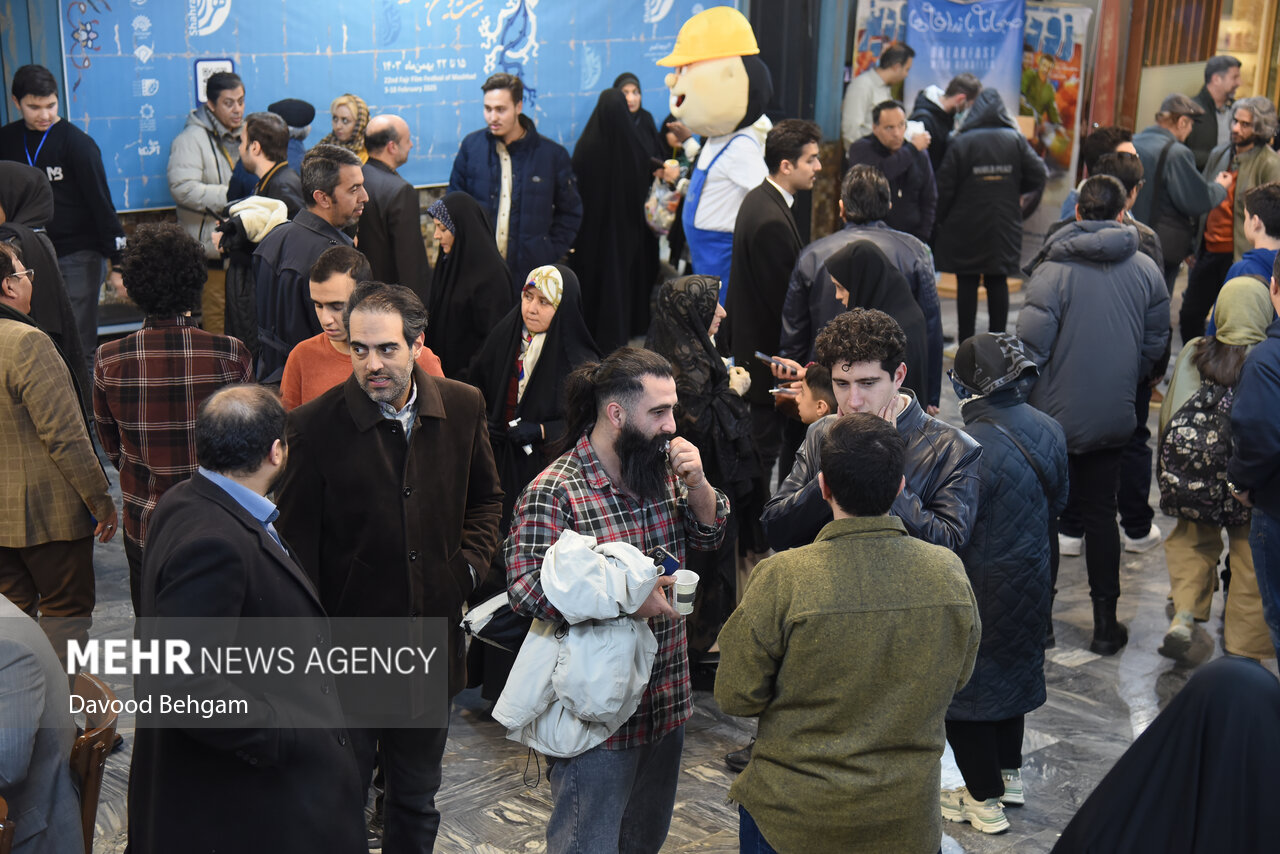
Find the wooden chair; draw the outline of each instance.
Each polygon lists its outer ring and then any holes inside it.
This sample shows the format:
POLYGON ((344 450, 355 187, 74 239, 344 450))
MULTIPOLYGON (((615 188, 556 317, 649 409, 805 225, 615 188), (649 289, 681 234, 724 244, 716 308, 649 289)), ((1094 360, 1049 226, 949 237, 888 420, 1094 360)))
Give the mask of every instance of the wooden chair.
POLYGON ((8 812, 8 805, 4 798, 0 796, 0 854, 10 854, 12 848, 15 829, 15 823, 9 819, 8 812))
MULTIPOLYGON (((86 713, 85 732, 74 742, 69 763, 81 782, 81 819, 86 854, 91 854, 98 807, 106 760, 114 746, 118 715, 113 711, 86 713)), ((116 700, 114 693, 99 678, 87 673, 79 673, 76 677, 74 694, 94 701, 93 709, 110 709, 116 700)), ((0 848, 0 854, 4 854, 5 849, 0 848)))

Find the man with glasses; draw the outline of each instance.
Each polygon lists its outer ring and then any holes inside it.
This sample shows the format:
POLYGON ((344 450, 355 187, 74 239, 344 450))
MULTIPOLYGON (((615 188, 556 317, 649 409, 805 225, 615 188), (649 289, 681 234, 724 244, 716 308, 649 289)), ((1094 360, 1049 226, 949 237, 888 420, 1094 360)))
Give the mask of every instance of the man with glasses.
POLYGON ((1270 141, 1277 131, 1277 114, 1274 105, 1265 97, 1255 96, 1238 100, 1234 103, 1229 141, 1212 149, 1203 172, 1204 176, 1222 175, 1226 177, 1227 198, 1210 210, 1201 224, 1203 234, 1188 280, 1179 315, 1180 334, 1184 343, 1205 333, 1205 320, 1226 278, 1227 271, 1252 246, 1245 232, 1245 196, 1254 187, 1280 180, 1280 156, 1270 148, 1270 141))
POLYGON ((96 457, 69 372, 52 341, 29 317, 33 275, 12 247, 0 241, 0 382, 9 393, 0 396, 0 435, 5 436, 5 452, 0 463, 0 504, 6 511, 0 518, 0 593, 32 617, 39 617, 60 658, 65 658, 67 640, 87 641, 95 599, 92 536, 106 543, 116 534, 117 516, 106 476, 96 457))
POLYGON ((849 165, 864 164, 876 167, 888 180, 891 192, 891 209, 883 221, 892 228, 910 234, 926 244, 931 238, 937 206, 937 190, 933 169, 927 153, 931 139, 929 133, 917 133, 910 142, 906 142, 907 120, 904 106, 896 100, 887 100, 876 105, 872 111, 873 125, 870 133, 850 145, 848 155, 849 165))

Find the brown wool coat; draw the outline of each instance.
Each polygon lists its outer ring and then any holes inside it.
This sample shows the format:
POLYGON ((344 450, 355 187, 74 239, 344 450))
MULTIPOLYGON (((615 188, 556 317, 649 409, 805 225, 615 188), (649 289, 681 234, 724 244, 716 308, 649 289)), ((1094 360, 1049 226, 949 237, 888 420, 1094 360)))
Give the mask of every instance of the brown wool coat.
POLYGON ((329 617, 443 617, 449 621, 449 696, 464 687, 463 638, 459 627, 462 605, 474 587, 468 564, 482 581, 498 546, 502 491, 489 442, 483 396, 471 385, 429 376, 417 365, 413 373, 418 391, 418 413, 407 444, 398 421, 385 419, 354 378, 289 413, 288 437, 289 458, 276 495, 281 515, 275 524, 315 583, 329 617))

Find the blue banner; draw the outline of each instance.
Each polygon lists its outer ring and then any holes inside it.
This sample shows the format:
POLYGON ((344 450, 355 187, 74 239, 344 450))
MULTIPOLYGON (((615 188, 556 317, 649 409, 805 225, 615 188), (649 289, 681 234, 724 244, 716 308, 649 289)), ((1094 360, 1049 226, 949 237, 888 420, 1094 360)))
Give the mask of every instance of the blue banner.
POLYGON ((286 97, 305 99, 317 109, 306 146, 314 145, 331 130, 330 101, 351 92, 366 100, 372 114, 396 113, 409 122, 415 146, 400 173, 413 184, 446 184, 462 136, 484 126, 481 84, 492 72, 520 75, 525 85, 524 113, 534 120, 540 133, 572 149, 602 90, 624 71, 639 76, 645 106, 659 122, 670 111, 664 79, 669 70, 655 64, 672 49, 681 24, 707 3, 696 0, 579 3, 569 0, 387 0, 359 3, 324 3, 265 0, 64 0, 63 41, 67 90, 66 116, 98 142, 116 208, 132 210, 173 205, 165 173, 172 140, 182 129, 209 73, 230 67, 245 80, 247 113, 286 97))
POLYGON ((918 91, 930 85, 945 87, 954 76, 963 72, 974 73, 985 87, 994 87, 1000 92, 1011 117, 1018 115, 1024 19, 1024 0, 980 0, 976 2, 957 2, 953 0, 907 0, 907 43, 917 52, 906 84, 906 103, 911 106, 918 91))

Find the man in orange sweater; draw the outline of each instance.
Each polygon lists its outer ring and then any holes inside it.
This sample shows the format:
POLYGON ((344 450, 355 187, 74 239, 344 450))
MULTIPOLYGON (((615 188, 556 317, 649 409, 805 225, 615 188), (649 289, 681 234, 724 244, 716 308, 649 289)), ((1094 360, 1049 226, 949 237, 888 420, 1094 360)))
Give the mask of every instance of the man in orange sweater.
MULTIPOLYGON (((336 245, 323 252, 309 272, 310 296, 323 331, 295 346, 288 356, 281 381, 280 393, 286 409, 291 410, 307 402, 346 380, 352 374, 348 337, 343 317, 347 302, 357 283, 372 278, 370 266, 364 255, 354 248, 336 245)), ((439 359, 429 348, 423 347, 416 361, 428 375, 444 377, 439 359)))

